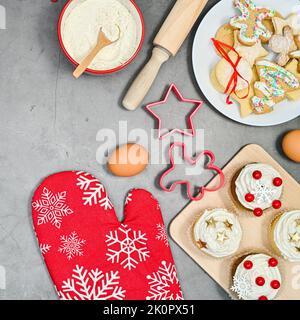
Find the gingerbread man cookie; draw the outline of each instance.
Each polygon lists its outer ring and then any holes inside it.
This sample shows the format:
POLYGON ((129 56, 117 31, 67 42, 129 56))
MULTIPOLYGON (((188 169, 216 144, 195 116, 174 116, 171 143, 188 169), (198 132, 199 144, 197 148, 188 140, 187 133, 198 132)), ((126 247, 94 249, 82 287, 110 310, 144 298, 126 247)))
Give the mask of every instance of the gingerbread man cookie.
POLYGON ((299 88, 300 86, 299 82, 296 76, 282 67, 270 61, 266 60, 261 60, 256 63, 257 70, 260 80, 254 84, 255 95, 252 99, 253 112, 257 114, 262 114, 272 112, 274 105, 282 101, 286 98, 286 93, 295 90, 299 88))
POLYGON ((288 26, 287 26, 283 28, 283 35, 276 34, 272 36, 269 42, 270 49, 274 52, 279 54, 278 55, 276 59, 276 63, 281 66, 284 66, 289 62, 290 58, 290 53, 296 50, 297 50, 297 46, 294 40, 294 37, 292 28, 288 26))
POLYGON ((260 39, 264 42, 268 41, 271 38, 272 34, 266 27, 263 23, 264 20, 273 18, 275 15, 275 11, 270 9, 256 6, 252 0, 235 0, 234 4, 237 9, 239 9, 242 15, 231 18, 230 25, 235 28, 239 30, 239 41, 245 45, 252 46, 260 39))

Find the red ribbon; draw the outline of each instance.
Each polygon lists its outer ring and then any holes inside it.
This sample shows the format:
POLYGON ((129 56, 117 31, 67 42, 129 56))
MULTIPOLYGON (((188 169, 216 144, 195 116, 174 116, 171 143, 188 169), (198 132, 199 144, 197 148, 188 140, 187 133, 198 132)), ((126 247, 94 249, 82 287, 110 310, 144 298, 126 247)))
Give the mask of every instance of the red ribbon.
POLYGON ((232 47, 231 46, 212 38, 213 43, 216 49, 225 60, 231 65, 233 69, 233 73, 229 81, 225 91, 224 93, 228 95, 226 101, 227 104, 230 105, 233 103, 230 99, 230 98, 233 92, 239 99, 245 99, 249 96, 250 90, 250 86, 249 81, 248 81, 238 72, 237 68, 242 58, 236 50, 232 47), (248 91, 246 95, 242 97, 239 97, 236 91, 237 86, 238 82, 238 78, 240 78, 246 82, 247 82, 248 87, 248 91), (236 62, 233 62, 224 48, 229 49, 229 52, 233 51, 237 56, 237 58, 236 62))

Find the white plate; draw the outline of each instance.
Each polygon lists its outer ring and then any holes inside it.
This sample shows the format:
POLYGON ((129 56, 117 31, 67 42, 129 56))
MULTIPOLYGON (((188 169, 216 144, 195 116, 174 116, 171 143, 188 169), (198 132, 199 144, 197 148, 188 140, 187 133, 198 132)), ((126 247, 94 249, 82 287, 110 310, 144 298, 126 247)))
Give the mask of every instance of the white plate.
MULTIPOLYGON (((235 101, 233 105, 226 105, 226 95, 220 93, 215 90, 210 81, 210 73, 213 67, 219 60, 214 48, 211 40, 220 26, 228 22, 230 18, 238 13, 233 4, 233 0, 222 0, 209 11, 200 24, 195 37, 193 47, 193 66, 195 75, 199 86, 202 92, 209 102, 220 112, 232 120, 248 125, 257 126, 272 126, 287 122, 299 116, 300 116, 300 101, 295 102, 286 100, 275 106, 273 113, 261 115, 251 115, 245 118, 241 118, 238 104, 235 101)), ((261 6, 267 6, 280 12, 283 16, 287 16, 295 11, 300 12, 300 2, 296 0, 254 0, 255 3, 261 6)))

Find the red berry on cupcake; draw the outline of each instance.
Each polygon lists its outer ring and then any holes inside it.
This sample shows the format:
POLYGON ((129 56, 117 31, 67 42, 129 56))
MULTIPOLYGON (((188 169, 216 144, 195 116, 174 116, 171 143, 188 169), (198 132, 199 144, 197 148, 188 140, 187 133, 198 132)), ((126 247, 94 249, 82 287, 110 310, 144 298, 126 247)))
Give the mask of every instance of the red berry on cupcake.
POLYGON ((282 204, 280 200, 274 200, 272 204, 272 205, 274 209, 278 209, 281 208, 282 204))
POLYGON ((278 264, 278 260, 274 258, 270 258, 268 262, 269 266, 272 267, 276 267, 278 264))
POLYGON ((257 180, 261 179, 262 176, 262 172, 259 170, 255 170, 252 175, 255 180, 257 180))
POLYGON ((281 186, 283 182, 281 178, 277 177, 273 179, 273 185, 277 187, 280 187, 281 186))
POLYGON ((262 277, 257 277, 256 280, 256 284, 259 286, 263 286, 265 283, 265 279, 262 277))
POLYGON ((276 290, 280 288, 280 282, 277 280, 273 280, 270 285, 271 285, 272 288, 276 290))
POLYGON ((244 268, 248 270, 252 269, 253 265, 252 261, 248 260, 247 259, 244 263, 244 268))
POLYGON ((254 215, 257 217, 261 217, 263 214, 263 210, 260 208, 255 208, 253 211, 254 215))
POLYGON ((248 202, 253 202, 255 198, 255 196, 253 194, 249 193, 248 192, 245 196, 245 200, 248 202))

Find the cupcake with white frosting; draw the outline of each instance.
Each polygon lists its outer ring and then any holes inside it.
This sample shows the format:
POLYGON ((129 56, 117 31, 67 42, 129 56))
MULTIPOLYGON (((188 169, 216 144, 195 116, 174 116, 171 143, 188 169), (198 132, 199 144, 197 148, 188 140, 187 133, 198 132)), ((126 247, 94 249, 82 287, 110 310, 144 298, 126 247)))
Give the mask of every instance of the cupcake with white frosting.
POLYGON ((283 258, 291 262, 300 262, 300 210, 293 210, 285 213, 281 215, 274 220, 272 224, 272 241, 276 248, 281 254, 283 258))
POLYGON ((233 283, 231 290, 239 299, 246 300, 273 300, 277 296, 281 286, 281 275, 278 266, 278 261, 274 258, 265 254, 252 254, 247 256, 238 264, 233 277, 233 283))
POLYGON ((212 210, 206 210, 202 216, 195 222, 193 229, 193 237, 196 244, 200 250, 209 255, 218 258, 226 257, 235 253, 239 248, 242 236, 242 230, 238 218, 234 214, 229 212, 225 209, 214 209, 212 210))
POLYGON ((279 173, 271 165, 260 163, 246 165, 242 170, 235 181, 235 193, 240 204, 245 208, 252 211, 254 215, 259 217, 263 214, 263 210, 273 207, 275 209, 280 209, 282 204, 280 200, 283 189, 283 181, 279 173))

